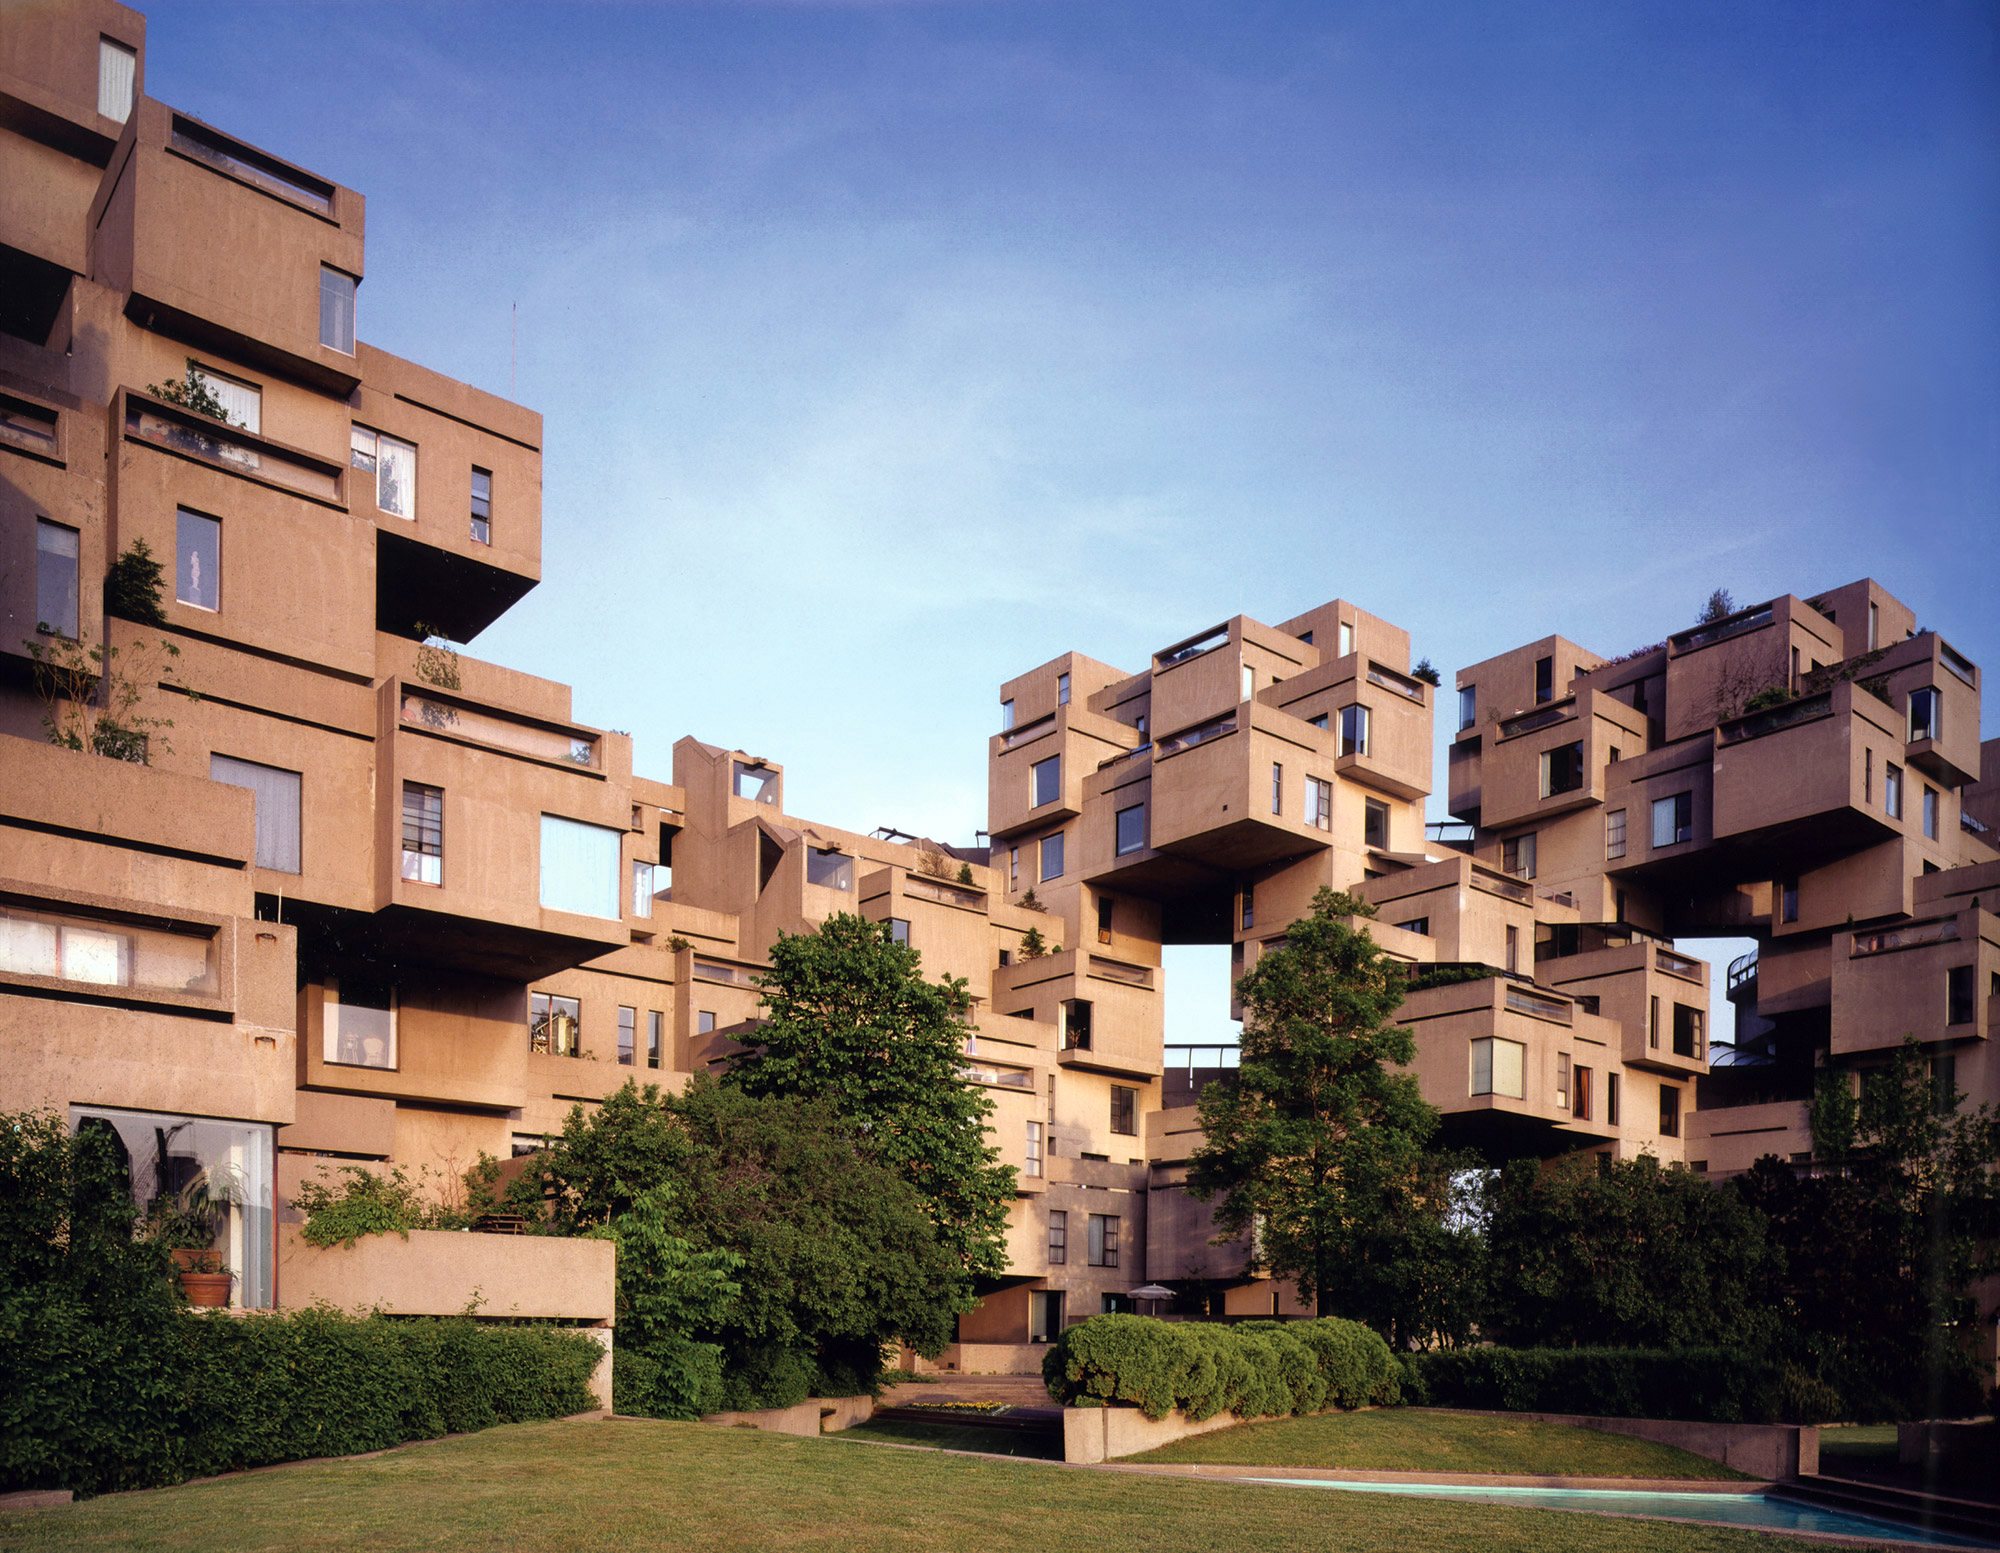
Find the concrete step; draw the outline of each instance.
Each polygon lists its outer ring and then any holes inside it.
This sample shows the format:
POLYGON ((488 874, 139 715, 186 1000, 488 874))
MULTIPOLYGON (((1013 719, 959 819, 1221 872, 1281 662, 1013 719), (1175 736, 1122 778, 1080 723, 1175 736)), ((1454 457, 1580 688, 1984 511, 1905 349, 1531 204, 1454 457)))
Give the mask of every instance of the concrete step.
POLYGON ((1768 1496, 1902 1523, 2000 1544, 2000 1507, 1890 1486, 1822 1475, 1802 1475, 1768 1489, 1768 1496))

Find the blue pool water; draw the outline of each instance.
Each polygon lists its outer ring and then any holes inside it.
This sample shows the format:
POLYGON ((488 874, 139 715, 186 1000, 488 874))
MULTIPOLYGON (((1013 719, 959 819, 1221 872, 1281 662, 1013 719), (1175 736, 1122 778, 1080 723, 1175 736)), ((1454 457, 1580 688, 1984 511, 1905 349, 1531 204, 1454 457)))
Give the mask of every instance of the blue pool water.
POLYGON ((1982 1548, 1993 1544, 1951 1534, 1750 1494, 1685 1492, 1631 1492, 1620 1490, 1353 1482, 1269 1477, 1247 1481, 1311 1488, 1477 1500, 1537 1508, 1582 1510, 1679 1519, 1781 1530, 1876 1538, 1942 1547, 1982 1548))

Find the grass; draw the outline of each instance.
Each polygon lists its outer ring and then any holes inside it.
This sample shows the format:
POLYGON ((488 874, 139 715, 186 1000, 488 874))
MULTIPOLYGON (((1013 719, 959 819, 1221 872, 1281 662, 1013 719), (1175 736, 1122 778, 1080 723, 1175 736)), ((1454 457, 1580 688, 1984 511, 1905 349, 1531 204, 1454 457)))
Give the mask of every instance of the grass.
POLYGON ((1882 1425, 1846 1425, 1823 1427, 1820 1436, 1820 1450, 1823 1468, 1837 1470, 1840 1465, 1896 1466, 1899 1459, 1897 1429, 1894 1424, 1882 1425))
POLYGON ((1179 1441, 1130 1459, 1139 1462, 1217 1464, 1334 1469, 1674 1479, 1741 1480, 1743 1475, 1717 1462, 1671 1447, 1630 1437, 1551 1423, 1414 1409, 1331 1413, 1245 1424, 1179 1441))
POLYGON ((1570 1549, 1625 1553, 1807 1553, 1814 1545, 1727 1528, 1599 1518, 1553 1512, 1102 1473, 689 1424, 613 1421, 563 1421, 507 1427, 360 1460, 308 1464, 152 1493, 107 1497, 61 1509, 0 1516, 0 1547, 10 1550, 145 1549, 150 1553, 252 1553, 354 1549, 446 1553, 501 1549, 516 1553, 760 1550, 796 1553, 938 1553, 972 1547, 984 1553, 1101 1553, 1106 1547, 1178 1553, 1241 1553, 1247 1548, 1341 1549, 1346 1553, 1540 1553, 1570 1549))

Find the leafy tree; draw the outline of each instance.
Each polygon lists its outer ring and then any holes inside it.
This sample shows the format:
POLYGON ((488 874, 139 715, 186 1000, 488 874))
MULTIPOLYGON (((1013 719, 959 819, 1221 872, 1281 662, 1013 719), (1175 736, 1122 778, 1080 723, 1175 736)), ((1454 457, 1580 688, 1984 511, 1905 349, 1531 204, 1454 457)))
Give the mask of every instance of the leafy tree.
POLYGON ((767 1020, 756 1033, 761 1046, 736 1059, 723 1082, 749 1095, 820 1099, 855 1127, 868 1152, 911 1184, 925 1204, 941 1243, 972 1278, 995 1278, 1006 1271, 1005 1234, 1015 1175, 985 1138, 992 1103, 963 1077, 962 1063, 971 1005, 964 980, 924 981, 918 952, 891 939, 887 925, 837 913, 812 934, 780 936, 762 985, 767 1020))
POLYGON ((1766 1238, 1763 1218, 1735 1195, 1682 1168, 1663 1168, 1650 1154, 1617 1163, 1600 1155, 1577 1155, 1545 1167, 1533 1159, 1514 1160, 1488 1184, 1486 1226, 1492 1294, 1481 1334, 1494 1342, 1536 1349, 1579 1346, 1648 1349, 1725 1345, 1762 1348, 1776 1336, 1776 1318, 1765 1302, 1763 1290, 1782 1262, 1766 1238))
POLYGON ((1415 1041, 1390 1019, 1402 1001, 1403 969, 1382 957, 1372 938, 1343 919, 1373 916, 1372 905, 1322 888, 1308 916, 1290 926, 1285 949, 1267 955, 1237 985, 1246 1011, 1236 1082, 1204 1089, 1199 1110, 1207 1141, 1190 1162, 1189 1189, 1200 1201, 1222 1196, 1214 1217, 1225 1240, 1251 1235, 1253 1258, 1274 1277, 1295 1279, 1322 1316, 1338 1313, 1364 1321, 1399 1346, 1464 1325, 1463 1318, 1441 1314, 1435 1298, 1419 1311, 1408 1302, 1477 1249, 1462 1244, 1469 1231, 1452 1223, 1451 1179, 1458 1163, 1427 1154, 1441 1115, 1421 1097, 1415 1075, 1389 1071, 1412 1061, 1415 1041))
POLYGON ((164 627, 167 622, 161 603, 164 584, 162 565, 153 556, 146 540, 142 536, 108 569, 104 586, 105 609, 108 614, 146 625, 164 627))
POLYGON ((228 424, 233 424, 225 406, 193 358, 186 358, 184 379, 148 385, 147 392, 158 398, 228 424))
POLYGON ((1412 678, 1422 681, 1434 687, 1441 685, 1441 675, 1428 658, 1424 656, 1412 671, 1412 678))
POLYGON ((109 643, 88 647, 44 628, 48 640, 26 642, 34 667, 36 690, 44 704, 43 726, 50 744, 138 764, 148 764, 153 745, 170 754, 171 746, 164 731, 175 726, 172 720, 139 712, 147 688, 156 683, 181 651, 173 642, 134 640, 125 650, 109 643))
POLYGON ((698 1251, 668 1228, 672 1188, 665 1181, 637 1195, 628 1211, 590 1232, 593 1237, 612 1240, 617 1246, 617 1327, 619 1354, 613 1370, 617 1409, 667 1417, 694 1418, 720 1407, 725 1393, 721 1345, 688 1337, 689 1332, 715 1332, 725 1327, 742 1288, 730 1276, 743 1266, 743 1258, 727 1250, 698 1251))
POLYGON ((1708 624, 1721 620, 1736 612, 1736 606, 1729 591, 1718 587, 1712 592, 1703 606, 1697 620, 1697 624, 1708 624))
POLYGON ((1969 1291, 1974 1282, 2000 1271, 2000 1208, 1991 1167, 2000 1159, 2000 1120, 1990 1106, 1962 1112, 1963 1093, 1930 1079, 1921 1046, 1909 1037, 1888 1066, 1865 1073, 1858 1097, 1845 1070, 1825 1070, 1811 1112, 1816 1173, 1802 1176, 1770 1157, 1732 1184, 1747 1202, 1767 1215, 1787 1265, 1770 1294, 1794 1356, 1842 1394, 1852 1416, 1864 1417, 1954 1416, 1976 1405, 1982 1389, 1974 1369, 1979 1310, 1969 1291))

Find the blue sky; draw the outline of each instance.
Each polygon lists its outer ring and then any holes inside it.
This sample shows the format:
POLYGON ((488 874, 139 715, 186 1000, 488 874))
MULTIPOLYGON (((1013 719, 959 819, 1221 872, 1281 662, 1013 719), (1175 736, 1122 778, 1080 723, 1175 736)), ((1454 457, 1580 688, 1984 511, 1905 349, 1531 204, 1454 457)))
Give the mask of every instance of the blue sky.
MULTIPOLYGON (((1443 673, 1552 630, 1613 654, 1684 627, 1716 585, 1745 602, 1875 575, 1977 662, 2000 665, 1995 555, 2000 548, 2000 11, 1977 3, 1203 4, 278 5, 180 1, 149 6, 149 92, 369 196, 363 338, 545 413, 544 583, 472 650, 575 685, 578 717, 635 734, 641 769, 664 778, 683 732, 785 761, 792 810, 863 830, 886 823, 963 842, 984 819, 985 748, 1001 680, 1070 648, 1131 668, 1160 646, 1239 611, 1271 622, 1338 595, 1400 623, 1443 673)), ((1210 999, 1175 1010, 1186 1038, 1214 1028, 1210 999)))

